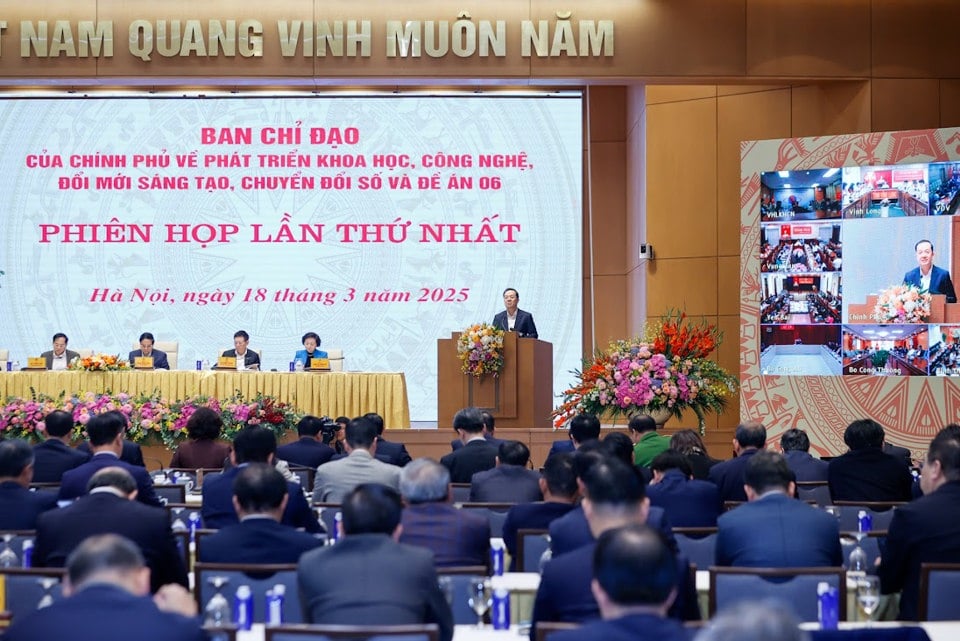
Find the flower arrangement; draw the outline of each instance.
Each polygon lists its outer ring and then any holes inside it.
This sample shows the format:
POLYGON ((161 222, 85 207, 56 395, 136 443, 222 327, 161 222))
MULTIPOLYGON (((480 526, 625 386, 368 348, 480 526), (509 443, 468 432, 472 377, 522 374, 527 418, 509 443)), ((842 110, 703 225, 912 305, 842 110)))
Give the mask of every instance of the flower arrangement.
POLYGON ((701 434, 704 428, 704 417, 707 412, 721 412, 737 385, 737 379, 708 357, 722 341, 722 333, 714 326, 703 322, 696 324, 690 323, 685 314, 671 311, 660 322, 646 327, 642 337, 611 342, 607 349, 598 351, 593 358, 585 361, 583 372, 574 372, 578 379, 574 386, 564 392, 564 401, 553 413, 556 428, 562 427, 570 417, 583 412, 599 415, 630 416, 641 413, 680 416, 686 408, 697 413, 701 434))
POLYGON ((932 296, 927 292, 914 285, 901 284, 888 287, 879 294, 872 316, 876 322, 885 324, 892 323, 901 323, 914 324, 925 323, 930 315, 932 296))
POLYGON ((38 394, 31 388, 31 398, 8 398, 0 411, 0 437, 8 438, 23 438, 29 441, 39 441, 45 427, 44 422, 45 416, 58 407, 60 399, 55 399, 46 395, 38 394))
POLYGON ((457 346, 458 356, 461 361, 461 372, 478 378, 488 374, 498 376, 504 365, 503 357, 504 331, 485 323, 478 323, 466 328, 459 337, 457 346))
POLYGON ((69 370, 84 371, 108 371, 127 370, 131 369, 128 360, 122 358, 118 355, 113 355, 101 353, 85 357, 78 357, 73 359, 68 366, 69 370))

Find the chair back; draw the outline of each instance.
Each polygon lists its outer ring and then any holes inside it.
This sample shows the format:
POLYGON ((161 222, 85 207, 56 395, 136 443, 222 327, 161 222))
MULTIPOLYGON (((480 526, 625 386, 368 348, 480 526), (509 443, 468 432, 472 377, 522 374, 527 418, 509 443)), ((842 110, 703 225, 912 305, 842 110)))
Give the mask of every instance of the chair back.
POLYGON ((341 503, 314 503, 313 505, 317 512, 319 521, 326 531, 328 538, 333 538, 336 526, 335 519, 335 515, 341 511, 341 503))
POLYGON ((186 485, 186 492, 196 491, 200 486, 200 470, 193 468, 167 468, 165 471, 171 483, 186 485))
POLYGON ((841 532, 856 532, 858 528, 858 514, 860 510, 865 510, 872 518, 872 530, 888 530, 896 507, 906 504, 902 502, 859 502, 835 501, 832 503, 840 509, 839 527, 841 532))
POLYGON ((818 507, 823 507, 831 504, 831 500, 828 486, 826 482, 797 482, 797 498, 806 501, 814 501, 818 507))
POLYGON ((842 567, 788 568, 709 567, 708 614, 712 617, 716 612, 741 601, 773 598, 784 602, 802 622, 818 621, 818 602, 817 587, 820 582, 827 582, 830 586, 838 589, 839 599, 839 620, 846 620, 846 572, 842 567))
MULTIPOLYGON (((863 538, 859 545, 867 555, 868 560, 867 567, 869 573, 876 574, 876 566, 875 561, 881 556, 880 545, 879 546, 880 539, 886 537, 886 531, 874 531, 867 536, 863 538)), ((855 535, 847 533, 842 533, 840 539, 844 564, 847 567, 850 555, 858 545, 855 535)))
POLYGON ((201 510, 201 506, 184 503, 179 503, 167 502, 164 507, 167 509, 170 519, 170 523, 173 530, 178 531, 189 530, 189 518, 191 512, 196 512, 199 517, 201 510))
POLYGON ((451 495, 453 503, 466 503, 470 501, 471 483, 450 483, 451 491, 451 495))
POLYGON ((155 484, 154 489, 161 502, 165 504, 169 503, 180 504, 185 503, 187 487, 186 484, 155 484))
POLYGON ((343 371, 344 367, 344 359, 343 350, 340 348, 328 348, 323 350, 327 352, 331 371, 343 371))
POLYGON ((195 586, 195 595, 201 616, 206 605, 216 592, 209 580, 213 577, 222 577, 228 580, 221 592, 230 602, 239 585, 246 585, 250 587, 253 595, 253 622, 262 623, 266 621, 266 592, 281 583, 286 589, 283 607, 283 620, 292 623, 302 623, 303 619, 299 601, 297 597, 298 590, 295 564, 218 564, 197 562, 194 566, 195 586))
POLYGON ((0 360, 4 365, 5 368, 5 364, 9 359, 9 350, 7 349, 0 349, 0 360))
POLYGON ((201 528, 196 531, 195 538, 195 557, 198 562, 203 558, 202 553, 203 545, 206 538, 220 531, 216 529, 201 528))
POLYGON ((451 566, 437 568, 438 577, 452 610, 454 623, 458 625, 476 624, 477 616, 468 603, 471 582, 481 578, 486 578, 488 571, 487 566, 451 566))
POLYGON ((10 550, 16 554, 20 565, 22 566, 24 555, 24 545, 28 540, 32 545, 36 538, 36 530, 0 530, 0 550, 4 550, 9 545, 10 550), (5 540, 8 536, 10 540, 5 540))
MULTIPOLYGON (((155 341, 153 345, 154 349, 164 352, 166 354, 168 363, 171 371, 177 369, 179 346, 179 341, 155 341)), ((139 350, 140 346, 139 342, 134 342, 132 349, 134 351, 139 350)))
POLYGON ((543 529, 518 529, 517 536, 516 567, 519 572, 539 572, 539 565, 541 557, 550 546, 549 530, 543 529))
POLYGON ((958 607, 956 596, 960 590, 960 564, 940 563, 922 563, 920 570, 919 612, 918 616, 921 621, 944 621, 960 619, 960 607, 958 607))
POLYGON ((269 626, 265 629, 265 641, 328 641, 338 640, 361 641, 439 641, 439 627, 435 624, 422 624, 420 625, 372 626, 356 625, 291 625, 269 626))
POLYGON ((45 595, 49 595, 53 602, 63 598, 61 583, 66 571, 62 568, 0 568, 0 576, 5 581, 6 597, 5 610, 11 613, 14 621, 25 616, 38 608, 45 595), (44 587, 45 583, 50 586, 48 590, 44 587))
POLYGON ((570 622, 564 622, 544 621, 537 623, 534 641, 546 641, 550 634, 559 631, 577 629, 582 624, 570 622))
POLYGON ((314 482, 316 471, 317 469, 303 466, 289 465, 289 470, 297 477, 300 487, 306 491, 311 492, 314 486, 314 482))
POLYGON ((715 554, 717 531, 717 527, 692 528, 673 528, 679 549, 696 568, 705 569, 713 565, 715 561, 715 554))
POLYGON ((192 571, 190 548, 190 534, 189 530, 176 530, 172 532, 178 552, 188 573, 192 571))
POLYGON ((92 356, 95 350, 88 348, 78 348, 70 351, 75 351, 81 358, 87 358, 92 356))
POLYGON ((491 537, 497 538, 502 537, 503 524, 509 509, 515 505, 514 503, 478 503, 464 503, 460 504, 460 509, 470 510, 474 513, 485 517, 488 521, 491 532, 491 537))
POLYGON ((45 492, 59 494, 61 484, 56 482, 51 482, 47 483, 30 483, 30 491, 45 492))

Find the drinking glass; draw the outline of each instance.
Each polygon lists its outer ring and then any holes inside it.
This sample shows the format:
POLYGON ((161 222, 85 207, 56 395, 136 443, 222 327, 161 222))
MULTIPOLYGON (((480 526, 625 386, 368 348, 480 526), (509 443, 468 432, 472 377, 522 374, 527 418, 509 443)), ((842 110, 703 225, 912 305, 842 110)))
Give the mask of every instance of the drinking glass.
POLYGON ((468 604, 478 616, 477 628, 481 630, 484 626, 483 621, 483 617, 491 605, 491 590, 489 580, 484 576, 470 582, 468 604))
POLYGON ((454 595, 454 585, 452 577, 448 575, 442 575, 438 577, 438 585, 448 604, 452 607, 454 595))
POLYGON ((43 597, 38 601, 37 609, 42 609, 48 607, 54 603, 54 599, 51 590, 59 583, 59 579, 52 577, 44 577, 36 580, 43 590, 43 597))
POLYGON ((18 556, 11 547, 10 544, 15 535, 8 533, 3 535, 4 548, 0 553, 0 567, 11 568, 20 566, 20 560, 18 556))
POLYGON ((872 616, 879 604, 880 596, 880 591, 879 578, 876 576, 867 575, 858 578, 857 583, 857 600, 866 617, 868 627, 872 620, 872 616))
POLYGON ((222 589, 229 581, 228 577, 220 576, 208 577, 207 581, 213 586, 215 592, 214 596, 210 598, 204 610, 204 624, 218 627, 232 624, 232 610, 229 601, 222 595, 222 589))

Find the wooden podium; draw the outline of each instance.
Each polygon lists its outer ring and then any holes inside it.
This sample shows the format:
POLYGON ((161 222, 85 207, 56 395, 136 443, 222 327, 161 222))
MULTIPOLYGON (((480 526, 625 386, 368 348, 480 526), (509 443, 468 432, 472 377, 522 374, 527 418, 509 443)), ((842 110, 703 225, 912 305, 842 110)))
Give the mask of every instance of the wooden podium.
POLYGON ((451 428, 454 415, 462 408, 472 406, 489 412, 495 417, 497 428, 550 428, 553 396, 552 344, 538 339, 520 338, 513 332, 506 332, 504 342, 504 367, 497 378, 490 375, 478 378, 462 373, 456 347, 461 333, 456 332, 448 339, 438 339, 437 346, 438 370, 438 428, 451 428))

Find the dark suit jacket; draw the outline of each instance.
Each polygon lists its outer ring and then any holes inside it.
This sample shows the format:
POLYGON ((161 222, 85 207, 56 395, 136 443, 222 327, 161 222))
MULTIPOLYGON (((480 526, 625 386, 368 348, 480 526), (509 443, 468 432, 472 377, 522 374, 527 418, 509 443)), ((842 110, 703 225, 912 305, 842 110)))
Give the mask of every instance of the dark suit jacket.
MULTIPOLYGON (((558 556, 595 542, 582 508, 578 506, 568 512, 565 516, 558 518, 552 522, 549 528, 549 533, 551 540, 551 550, 554 557, 558 556)), ((662 534, 668 545, 674 553, 678 552, 679 548, 672 530, 672 525, 663 508, 651 506, 646 523, 650 527, 658 530, 662 534)))
POLYGON ((165 509, 146 506, 106 492, 99 492, 82 497, 67 507, 45 513, 38 518, 36 545, 32 560, 36 567, 64 567, 68 556, 83 540, 92 535, 112 533, 127 537, 139 546, 151 571, 151 590, 155 591, 166 583, 177 583, 187 587, 187 576, 182 557, 178 551, 171 529, 169 517, 165 509))
POLYGON ((231 448, 227 443, 215 440, 205 439, 201 440, 188 440, 179 444, 171 459, 170 468, 222 468, 226 458, 230 456, 231 448))
POLYGON ((298 566, 298 581, 304 621, 310 623, 355 625, 359 622, 371 625, 392 625, 434 623, 439 625, 441 641, 451 641, 453 636, 453 617, 449 606, 439 587, 432 554, 427 550, 397 543, 386 534, 355 534, 346 536, 334 546, 323 547, 304 554, 298 566))
POLYGON ((486 519, 467 510, 456 509, 451 503, 430 502, 410 505, 404 508, 401 521, 403 528, 400 539, 401 543, 428 549, 433 552, 435 565, 439 567, 477 565, 487 565, 489 561, 490 536, 490 526, 486 519))
POLYGON ((633 614, 615 619, 594 621, 574 630, 562 630, 549 635, 548 641, 688 641, 693 638, 695 631, 686 629, 674 619, 647 614, 633 614))
POLYGON ((412 459, 403 443, 387 441, 381 436, 377 440, 375 458, 386 463, 401 467, 407 465, 412 459))
MULTIPOLYGON (((145 467, 145 463, 140 445, 124 439, 120 459, 128 464, 141 467, 145 467)), ((88 441, 83 441, 78 445, 76 449, 81 452, 91 455, 93 454, 88 441)))
POLYGON ((498 448, 484 440, 475 440, 469 442, 463 447, 442 457, 440 461, 450 472, 452 483, 470 483, 474 474, 494 468, 496 464, 496 458, 498 454, 498 448))
POLYGON ((646 492, 652 506, 663 508, 673 527, 716 527, 717 517, 724 511, 717 486, 707 481, 688 480, 680 470, 668 470, 659 483, 648 486, 646 492))
MULTIPOLYGON (((258 353, 248 347, 244 355, 244 363, 245 367, 250 368, 255 365, 259 368, 260 362, 260 358, 258 353)), ((237 357, 236 350, 232 348, 224 351, 221 355, 225 357, 237 357)))
MULTIPOLYGON (((931 269, 930 285, 928 290, 930 294, 941 294, 946 295, 946 302, 951 303, 958 302, 949 271, 933 265, 931 269)), ((905 273, 903 280, 904 284, 913 285, 919 287, 921 278, 920 268, 919 266, 905 273)))
POLYGON ((788 466, 794 473, 796 482, 827 482, 827 477, 828 462, 815 458, 807 452, 795 450, 787 451, 783 454, 788 466))
POLYGON ((296 564, 303 553, 320 546, 323 541, 311 535, 281 524, 270 518, 257 518, 247 519, 237 524, 228 526, 209 536, 203 537, 199 549, 199 561, 214 563, 296 564))
POLYGON ((539 473, 520 466, 501 464, 495 468, 474 474, 471 480, 470 502, 489 502, 522 503, 538 501, 543 499, 539 486, 539 473))
POLYGON ((816 567, 841 566, 843 561, 837 520, 832 516, 805 503, 782 494, 770 494, 724 513, 718 520, 718 534, 716 544, 716 565, 721 566, 758 567, 816 567))
POLYGON ((34 468, 33 483, 60 483, 63 473, 79 466, 88 461, 90 457, 89 453, 85 453, 70 447, 57 439, 49 439, 39 444, 34 446, 34 468))
POLYGON ((31 530, 35 529, 38 516, 46 511, 57 507, 57 498, 55 494, 48 492, 33 492, 13 481, 0 482, 0 530, 31 530))
POLYGON ((518 545, 517 534, 520 529, 548 529, 551 523, 577 507, 576 505, 569 503, 547 502, 536 502, 515 505, 508 512, 503 524, 502 535, 506 547, 511 559, 511 571, 516 571, 516 560, 518 545))
MULTIPOLYGON (((504 440, 485 434, 484 437, 488 442, 498 447, 504 440)), ((455 451, 459 449, 463 446, 463 442, 459 438, 451 440, 451 451, 455 451)))
MULTIPOLYGON (((538 338, 538 333, 531 313, 517 309, 514 330, 521 337, 538 338)), ((508 324, 509 324, 507 312, 505 310, 495 315, 492 325, 496 328, 506 331, 509 330, 508 324)))
MULTIPOLYGON (((48 370, 52 369, 53 361, 53 351, 49 350, 41 354, 41 357, 45 358, 46 362, 46 367, 48 370)), ((68 364, 75 359, 79 357, 79 353, 67 349, 65 350, 66 358, 68 364)))
MULTIPOLYGON (((153 359, 154 369, 160 369, 169 370, 170 368, 166 353, 162 351, 154 349, 150 355, 153 359)), ((135 358, 145 356, 140 349, 129 352, 128 359, 132 368, 135 362, 135 358)))
MULTIPOLYGON (((205 528, 220 529, 240 522, 232 504, 233 490, 233 482, 242 466, 236 466, 225 470, 221 473, 204 477, 202 489, 202 520, 205 528)), ((304 528, 307 532, 316 533, 322 531, 315 514, 310 508, 299 484, 287 481, 288 495, 288 502, 283 515, 282 523, 295 528, 304 528)))
POLYGON ((744 482, 744 473, 751 457, 759 450, 751 449, 743 452, 735 458, 719 463, 711 468, 708 477, 709 481, 714 483, 718 486, 722 501, 746 501, 747 497, 743 488, 744 482))
POLYGON ((163 505, 155 493, 152 479, 145 468, 125 462, 108 453, 100 453, 91 457, 89 461, 63 474, 59 495, 59 499, 64 500, 74 499, 87 494, 87 485, 92 476, 98 471, 107 467, 119 467, 127 470, 137 482, 138 490, 137 500, 145 505, 158 506, 163 505))
POLYGON ((572 453, 576 451, 573 442, 569 438, 562 440, 554 440, 548 453, 547 458, 548 458, 554 454, 566 452, 568 453, 572 453))
POLYGON ((287 461, 288 463, 305 467, 316 468, 330 460, 336 454, 334 449, 312 437, 300 437, 297 441, 278 447, 276 454, 277 458, 287 461))
POLYGON ((885 442, 883 448, 883 452, 891 455, 901 460, 905 465, 909 467, 913 464, 911 451, 906 448, 898 446, 885 442))
POLYGON ((688 454, 686 456, 691 466, 694 478, 700 480, 709 480, 709 473, 713 466, 717 465, 720 461, 711 457, 701 454, 688 454))
POLYGON ((927 495, 895 510, 889 529, 881 564, 878 570, 882 593, 892 593, 902 590, 899 616, 900 620, 918 620, 918 604, 920 565, 925 562, 960 563, 960 519, 955 518, 960 508, 960 482, 949 482, 927 495))
POLYGON ((903 461, 876 448, 869 448, 861 450, 850 451, 830 461, 828 465, 828 484, 832 500, 859 501, 909 501, 912 497, 912 476, 903 461))
POLYGON ((72 596, 61 600, 42 610, 37 610, 17 619, 3 637, 5 641, 37 641, 43 639, 69 639, 73 641, 127 641, 132 638, 142 641, 202 641, 207 638, 200 626, 200 620, 160 611, 149 596, 136 596, 120 588, 107 584, 102 583, 88 585, 72 596))

